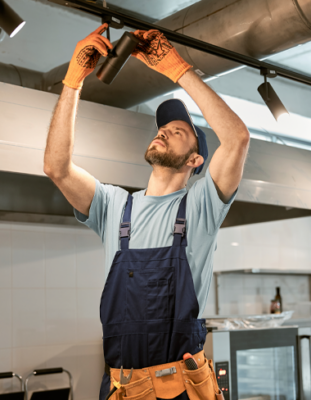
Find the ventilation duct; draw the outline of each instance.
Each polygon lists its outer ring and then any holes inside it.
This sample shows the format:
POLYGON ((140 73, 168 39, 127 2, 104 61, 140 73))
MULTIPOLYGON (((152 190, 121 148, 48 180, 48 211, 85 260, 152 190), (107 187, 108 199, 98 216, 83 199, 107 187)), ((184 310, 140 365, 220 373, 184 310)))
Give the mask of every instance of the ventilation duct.
MULTIPOLYGON (((200 40, 258 59, 262 59, 311 40, 311 0, 203 0, 184 9, 156 23, 158 25, 200 40)), ((100 60, 95 72, 86 78, 80 99, 122 108, 129 108, 176 89, 178 86, 164 76, 154 72, 132 56, 111 85, 105 85, 96 78, 96 73, 104 61, 100 60)), ((68 69, 69 61, 42 75, 22 68, 9 65, 0 64, 0 75, 3 82, 60 94, 63 86, 62 81, 68 69)), ((238 68, 240 64, 213 55, 175 44, 176 49, 185 60, 193 66, 203 78, 217 75, 238 68)))

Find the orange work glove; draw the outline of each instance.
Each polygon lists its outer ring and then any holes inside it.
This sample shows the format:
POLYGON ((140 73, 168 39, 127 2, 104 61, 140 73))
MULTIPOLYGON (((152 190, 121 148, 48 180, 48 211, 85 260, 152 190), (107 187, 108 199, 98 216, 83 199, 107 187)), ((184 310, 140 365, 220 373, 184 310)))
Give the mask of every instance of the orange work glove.
POLYGON ((142 61, 150 68, 166 76, 176 83, 185 72, 189 70, 192 66, 185 62, 168 40, 160 31, 154 29, 149 31, 137 30, 135 32, 131 32, 138 38, 142 44, 138 44, 132 54, 136 58, 142 61))
POLYGON ((101 35, 108 28, 108 24, 104 23, 84 39, 78 42, 69 65, 67 73, 63 81, 62 81, 65 85, 74 89, 81 89, 85 78, 94 70, 101 55, 107 56, 108 52, 107 48, 112 49, 113 47, 109 40, 101 35))

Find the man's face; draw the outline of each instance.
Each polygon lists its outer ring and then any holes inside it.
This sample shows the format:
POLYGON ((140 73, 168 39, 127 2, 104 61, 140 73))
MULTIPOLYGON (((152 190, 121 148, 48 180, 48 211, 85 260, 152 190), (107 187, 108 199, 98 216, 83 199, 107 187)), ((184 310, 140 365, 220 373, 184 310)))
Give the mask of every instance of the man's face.
POLYGON ((196 152, 197 148, 197 139, 195 133, 188 123, 184 121, 176 120, 177 121, 172 121, 159 129, 157 135, 148 147, 145 156, 145 160, 151 165, 156 165, 164 167, 173 168, 178 170, 184 166, 192 153, 196 152))

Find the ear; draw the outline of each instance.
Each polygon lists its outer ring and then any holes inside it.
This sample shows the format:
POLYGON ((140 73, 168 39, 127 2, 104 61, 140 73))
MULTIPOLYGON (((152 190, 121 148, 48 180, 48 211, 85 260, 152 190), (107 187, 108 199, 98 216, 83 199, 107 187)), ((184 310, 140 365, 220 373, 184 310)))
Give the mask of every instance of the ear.
POLYGON ((186 165, 191 167, 192 168, 196 168, 203 164, 204 162, 204 158, 200 155, 196 153, 192 154, 194 155, 191 155, 186 165))

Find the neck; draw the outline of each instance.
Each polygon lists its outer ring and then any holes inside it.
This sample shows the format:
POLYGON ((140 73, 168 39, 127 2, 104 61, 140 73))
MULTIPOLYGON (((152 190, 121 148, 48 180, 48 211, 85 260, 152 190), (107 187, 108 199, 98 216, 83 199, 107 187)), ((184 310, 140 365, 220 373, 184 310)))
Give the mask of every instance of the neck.
POLYGON ((154 166, 153 171, 150 176, 147 189, 145 195, 148 196, 161 196, 169 194, 185 188, 188 180, 188 172, 183 171, 183 169, 177 172, 174 170, 169 168, 154 166))

